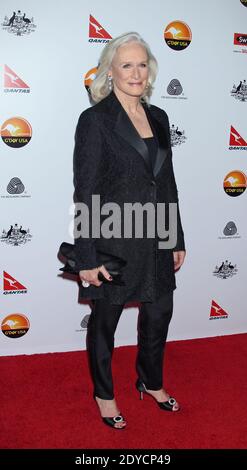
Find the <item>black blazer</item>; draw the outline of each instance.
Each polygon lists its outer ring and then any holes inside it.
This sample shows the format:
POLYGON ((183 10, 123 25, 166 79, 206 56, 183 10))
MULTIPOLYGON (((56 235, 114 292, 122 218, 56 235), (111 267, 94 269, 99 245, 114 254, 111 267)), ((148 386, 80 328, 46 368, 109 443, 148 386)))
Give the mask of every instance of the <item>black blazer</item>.
MULTIPOLYGON (((157 142, 157 154, 153 170, 146 144, 139 135, 115 94, 112 92, 99 103, 83 112, 80 116, 75 135, 74 168, 74 202, 84 202, 92 211, 92 194, 100 195, 101 206, 109 202, 115 202, 120 206, 122 218, 121 235, 123 235, 123 212, 124 203, 139 203, 178 202, 178 194, 173 169, 169 125, 167 114, 161 109, 155 106, 143 105, 157 142)), ((80 287, 80 297, 93 299, 107 297, 111 303, 122 304, 131 301, 153 301, 163 292, 176 289, 173 258, 173 250, 162 249, 158 248, 158 238, 157 234, 152 238, 145 237, 145 229, 143 238, 116 238, 93 238, 91 234, 88 238, 81 238, 75 239, 76 248, 79 265, 81 270, 94 268, 98 265, 96 249, 122 257, 128 262, 122 274, 127 286, 118 286, 103 284, 99 287, 91 286, 87 288, 80 287)), ((174 250, 184 250, 184 239, 178 207, 178 230, 177 243, 174 250)), ((101 223, 106 219, 108 217, 101 216, 101 223)))

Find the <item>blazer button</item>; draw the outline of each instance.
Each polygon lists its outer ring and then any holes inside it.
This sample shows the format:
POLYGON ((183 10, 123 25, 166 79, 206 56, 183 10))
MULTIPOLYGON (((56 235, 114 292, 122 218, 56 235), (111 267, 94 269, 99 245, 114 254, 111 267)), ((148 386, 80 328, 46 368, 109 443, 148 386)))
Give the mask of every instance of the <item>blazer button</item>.
POLYGON ((156 186, 156 182, 153 180, 152 179, 151 184, 152 186, 156 186))

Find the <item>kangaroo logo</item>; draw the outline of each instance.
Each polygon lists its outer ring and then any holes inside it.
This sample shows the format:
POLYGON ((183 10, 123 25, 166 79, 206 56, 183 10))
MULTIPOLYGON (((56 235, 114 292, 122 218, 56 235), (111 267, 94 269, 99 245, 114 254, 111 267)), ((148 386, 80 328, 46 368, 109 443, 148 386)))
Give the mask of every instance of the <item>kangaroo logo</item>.
POLYGON ((27 288, 21 283, 7 272, 5 271, 3 271, 3 293, 4 295, 11 294, 20 294, 27 293, 27 288))

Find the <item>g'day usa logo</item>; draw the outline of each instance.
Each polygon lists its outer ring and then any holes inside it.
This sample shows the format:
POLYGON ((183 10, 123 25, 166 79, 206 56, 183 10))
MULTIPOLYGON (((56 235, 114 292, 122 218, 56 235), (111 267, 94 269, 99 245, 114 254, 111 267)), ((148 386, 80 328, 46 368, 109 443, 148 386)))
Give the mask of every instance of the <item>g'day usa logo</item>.
POLYGON ((9 146, 14 148, 18 148, 22 147, 26 145, 30 142, 32 135, 32 129, 30 123, 25 119, 21 117, 13 117, 8 119, 2 124, 1 129, 1 136, 4 143, 9 146))
POLYGON ((93 67, 85 74, 84 81, 84 85, 88 93, 90 94, 90 87, 92 83, 96 76, 97 71, 97 67, 93 67))
POLYGON ((10 33, 20 36, 27 34, 31 34, 30 33, 35 31, 36 26, 34 23, 34 19, 28 15, 28 16, 20 10, 16 10, 18 11, 13 11, 12 14, 6 15, 2 24, 2 29, 5 30, 10 33))
POLYGON ((236 197, 241 195, 245 192, 247 184, 247 178, 245 174, 241 171, 237 170, 233 170, 226 175, 224 179, 223 186, 224 190, 226 194, 232 197, 236 197))
POLYGON ((236 47, 233 52, 247 53, 247 34, 245 33, 234 33, 234 44, 235 46, 239 46, 241 47, 236 47), (242 47, 242 49, 239 48, 242 47))
POLYGON ((184 22, 179 20, 174 20, 176 21, 173 21, 167 25, 164 31, 164 39, 167 45, 172 49, 176 51, 178 51, 186 49, 190 44, 192 40, 192 33, 189 26, 184 22))
POLYGON ((30 323, 28 318, 24 315, 19 313, 12 313, 7 316, 2 320, 1 327, 2 332, 6 337, 15 339, 24 336, 28 331, 30 327, 30 323))

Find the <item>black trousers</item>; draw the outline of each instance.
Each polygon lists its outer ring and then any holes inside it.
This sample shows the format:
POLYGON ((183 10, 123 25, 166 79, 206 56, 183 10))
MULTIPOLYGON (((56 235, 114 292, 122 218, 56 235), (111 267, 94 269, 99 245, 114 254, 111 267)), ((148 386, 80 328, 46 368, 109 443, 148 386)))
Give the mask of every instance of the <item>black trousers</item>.
MULTIPOLYGON (((172 316, 173 306, 173 290, 171 292, 164 294, 156 301, 152 303, 145 302, 140 304, 138 331, 138 351, 136 365, 137 372, 139 377, 144 383, 148 389, 155 390, 162 388, 164 353, 169 324, 172 316)), ((97 397, 110 400, 114 398, 111 364, 112 356, 114 345, 114 336, 124 305, 112 305, 105 299, 98 299, 93 301, 93 306, 88 325, 87 342, 91 372, 94 385, 94 393, 97 397)))

